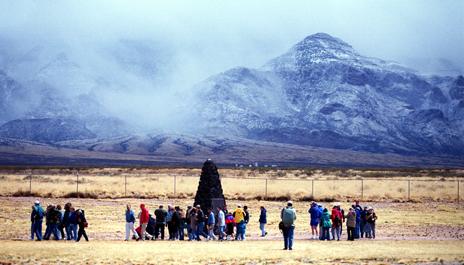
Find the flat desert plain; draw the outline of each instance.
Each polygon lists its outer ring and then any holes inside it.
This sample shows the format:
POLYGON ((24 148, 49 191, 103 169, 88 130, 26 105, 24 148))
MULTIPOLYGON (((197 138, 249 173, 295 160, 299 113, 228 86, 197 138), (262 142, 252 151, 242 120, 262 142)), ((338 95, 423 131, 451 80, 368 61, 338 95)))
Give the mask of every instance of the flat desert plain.
MULTIPOLYGON (((448 202, 405 202, 401 203, 385 202, 367 202, 362 204, 374 207, 378 216, 376 240, 363 239, 352 242, 346 241, 346 230, 342 236, 343 240, 326 242, 310 239, 309 217, 308 212, 309 202, 295 202, 297 217, 294 248, 292 252, 282 250, 283 244, 281 234, 277 227, 279 220, 279 213, 285 202, 248 200, 227 200, 229 209, 233 209, 237 204, 248 205, 251 211, 251 220, 247 230, 247 240, 243 242, 228 241, 224 242, 212 241, 191 242, 169 241, 124 242, 124 206, 129 203, 136 208, 141 203, 146 203, 151 213, 161 204, 179 205, 184 208, 192 203, 192 199, 143 199, 83 199, 39 198, 43 204, 63 204, 70 201, 77 207, 85 210, 89 225, 87 231, 91 242, 44 241, 40 242, 29 240, 30 228, 30 209, 35 197, 0 197, 0 264, 197 264, 380 264, 464 264, 464 207, 460 204, 448 202), (264 238, 259 237, 259 208, 262 204, 268 211, 268 236, 264 238)), ((342 201, 342 207, 347 209, 350 203, 342 201)), ((323 204, 330 208, 330 203, 323 204)))

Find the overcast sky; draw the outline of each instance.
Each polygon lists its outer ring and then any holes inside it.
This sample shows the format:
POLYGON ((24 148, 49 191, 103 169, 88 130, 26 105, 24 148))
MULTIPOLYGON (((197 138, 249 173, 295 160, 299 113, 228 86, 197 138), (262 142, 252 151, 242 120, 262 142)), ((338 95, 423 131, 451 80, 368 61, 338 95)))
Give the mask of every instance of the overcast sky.
POLYGON ((91 0, 79 1, 14 0, 0 2, 0 33, 5 36, 38 39, 60 40, 72 43, 106 41, 113 38, 137 38, 158 40, 175 48, 176 52, 194 55, 194 61, 201 60, 198 66, 210 68, 205 72, 222 70, 236 65, 259 66, 271 57, 282 53, 292 45, 308 35, 318 32, 325 32, 343 39, 363 54, 387 59, 400 60, 407 57, 429 58, 434 57, 446 58, 462 66, 464 59, 462 48, 464 44, 464 0, 424 0, 352 1, 348 0, 332 1, 275 1, 271 0, 255 1, 246 0, 220 1, 120 1, 116 0, 100 1, 91 0))
POLYGON ((179 92, 187 91, 194 84, 212 75, 236 66, 259 67, 270 59, 283 53, 306 36, 319 32, 325 32, 342 39, 364 55, 402 62, 418 62, 414 59, 443 58, 450 61, 460 69, 464 69, 464 0, 376 0, 368 1, 356 0, 322 1, 296 0, 238 0, 224 1, 214 0, 168 1, 106 0, 57 1, 37 0, 1 0, 0 5, 0 67, 19 57, 28 59, 27 65, 23 62, 8 74, 29 77, 34 71, 33 60, 37 60, 36 72, 48 64, 61 51, 82 68, 78 71, 60 72, 60 66, 55 69, 51 68, 52 76, 42 73, 48 83, 72 92, 78 87, 93 87, 87 83, 89 79, 100 80, 100 75, 113 83, 98 83, 99 88, 107 86, 112 88, 99 96, 110 110, 133 119, 134 115, 143 115, 143 120, 171 122, 174 114, 180 112, 168 102, 177 101, 179 92), (158 66, 167 62, 167 66, 161 74, 165 80, 151 80, 139 75, 132 75, 121 63, 117 64, 113 58, 128 52, 121 60, 130 60, 131 53, 119 44, 121 40, 136 40, 128 43, 142 43, 142 49, 147 46, 155 49, 137 59, 144 68, 152 59, 158 66), (39 45, 42 50, 38 58, 22 55, 39 45))

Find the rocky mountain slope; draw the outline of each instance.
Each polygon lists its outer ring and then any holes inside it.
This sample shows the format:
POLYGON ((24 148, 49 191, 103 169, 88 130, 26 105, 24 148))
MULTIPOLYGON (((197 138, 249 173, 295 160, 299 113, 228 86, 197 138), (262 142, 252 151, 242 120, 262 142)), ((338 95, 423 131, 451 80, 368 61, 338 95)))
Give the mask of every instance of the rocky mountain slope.
POLYGON ((199 117, 205 129, 226 135, 231 133, 248 138, 296 144, 377 152, 416 153, 434 153, 456 155, 464 155, 464 135, 462 113, 462 76, 455 78, 444 78, 436 77, 433 82, 411 70, 392 62, 362 56, 348 44, 327 34, 319 33, 307 37, 282 55, 271 60, 259 69, 235 68, 212 77, 197 86, 199 98, 208 100, 197 107, 199 117))
POLYGON ((96 166, 143 166, 166 165, 200 166, 206 158, 212 158, 224 165, 232 166, 239 165, 246 167, 253 165, 257 162, 259 166, 272 166, 285 167, 290 166, 343 167, 461 167, 464 160, 459 158, 436 156, 407 156, 396 154, 382 154, 367 152, 316 147, 258 141, 240 138, 228 138, 212 136, 204 136, 198 137, 187 135, 137 135, 107 139, 95 139, 62 141, 51 144, 46 144, 30 141, 7 138, 0 138, 0 165, 41 165, 96 166))
POLYGON ((406 166, 459 166, 464 164, 464 77, 425 76, 396 63, 361 55, 353 47, 341 40, 324 33, 318 33, 307 37, 280 56, 272 59, 258 69, 238 67, 213 76, 193 87, 193 105, 188 106, 188 119, 182 124, 185 131, 147 134, 130 125, 132 121, 124 120, 108 111, 95 93, 120 81, 123 83, 145 77, 155 81, 165 70, 162 59, 153 64, 149 58, 163 52, 154 51, 149 44, 126 41, 114 48, 120 55, 113 58, 111 51, 107 54, 116 65, 125 69, 129 77, 119 77, 111 81, 99 78, 97 74, 74 62, 65 54, 59 53, 41 67, 29 67, 40 53, 36 48, 12 64, 13 59, 3 60, 1 65, 21 69, 15 72, 32 72, 28 80, 20 80, 0 69, 0 164, 18 161, 43 161, 40 156, 48 156, 61 163, 97 159, 111 163, 115 161, 146 161, 143 163, 203 161, 205 157, 223 159, 223 163, 250 163, 254 161, 289 165, 406 166), (65 93, 61 86, 71 89, 73 93, 65 93))

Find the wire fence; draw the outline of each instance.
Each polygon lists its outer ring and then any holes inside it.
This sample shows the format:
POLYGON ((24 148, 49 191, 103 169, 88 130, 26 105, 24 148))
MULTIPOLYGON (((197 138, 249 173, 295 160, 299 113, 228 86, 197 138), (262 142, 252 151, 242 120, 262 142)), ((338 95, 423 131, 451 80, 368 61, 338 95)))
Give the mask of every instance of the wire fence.
MULTIPOLYGON (((370 178, 306 179, 235 177, 221 176, 222 186, 225 196, 230 199, 260 199, 277 200, 281 199, 308 200, 340 200, 349 199, 372 200, 432 200, 461 202, 462 181, 458 178, 449 179, 391 178, 370 178)), ((164 176, 145 174, 97 175, 83 175, 76 171, 74 174, 60 175, 9 174, 0 176, 0 196, 16 196, 27 195, 49 197, 78 197, 115 198, 129 197, 146 198, 194 198, 198 185, 199 177, 185 176, 164 176)))

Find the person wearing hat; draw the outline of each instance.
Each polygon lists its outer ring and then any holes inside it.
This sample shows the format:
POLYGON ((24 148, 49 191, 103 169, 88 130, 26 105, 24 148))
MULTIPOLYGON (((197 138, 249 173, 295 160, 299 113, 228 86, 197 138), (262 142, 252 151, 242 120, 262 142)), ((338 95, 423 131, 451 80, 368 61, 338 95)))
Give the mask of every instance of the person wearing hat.
POLYGON ((365 228, 366 238, 371 238, 375 239, 375 223, 377 219, 377 217, 372 207, 368 207, 367 210, 367 214, 365 228))
POLYGON ((235 225, 236 223, 236 231, 235 240, 244 240, 245 238, 245 234, 244 236, 245 230, 245 213, 240 204, 239 204, 235 210, 233 214, 235 225))
POLYGON ((44 211, 40 204, 40 201, 38 200, 37 199, 32 207, 31 218, 31 240, 34 240, 34 234, 39 242, 42 240, 42 223, 44 215, 44 211))
POLYGON ((294 223, 296 219, 296 212, 294 208, 293 209, 293 205, 292 201, 288 201, 286 207, 282 209, 281 214, 282 229, 284 241, 284 250, 292 250, 293 248, 293 242, 294 230, 295 226, 294 223))

